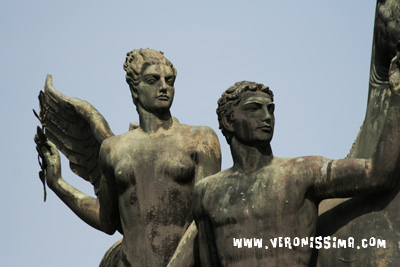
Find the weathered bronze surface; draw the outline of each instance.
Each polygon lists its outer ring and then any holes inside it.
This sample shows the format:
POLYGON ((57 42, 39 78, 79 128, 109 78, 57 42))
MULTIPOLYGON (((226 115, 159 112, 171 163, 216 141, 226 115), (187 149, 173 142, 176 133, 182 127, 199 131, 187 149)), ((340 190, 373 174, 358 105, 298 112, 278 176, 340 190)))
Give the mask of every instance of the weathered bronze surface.
POLYGON ((47 77, 45 90, 40 96, 41 111, 39 117, 51 142, 44 140, 39 131, 35 139, 46 170, 47 185, 83 220, 100 231, 111 234, 118 230, 125 236, 105 254, 101 266, 127 265, 132 266, 165 266, 170 260, 180 240, 179 246, 171 262, 171 266, 191 266, 194 260, 204 266, 364 266, 397 266, 400 262, 400 249, 399 184, 396 180, 399 175, 400 115, 399 85, 400 81, 400 0, 377 0, 368 102, 366 116, 358 136, 347 158, 342 160, 332 160, 320 157, 280 158, 274 157, 270 145, 274 129, 273 96, 269 89, 260 84, 245 82, 235 84, 220 98, 218 111, 220 126, 230 145, 234 162, 234 167, 215 174, 220 168, 220 147, 214 132, 208 127, 195 127, 181 124, 169 112, 174 93, 175 67, 160 53, 153 50, 135 50, 129 53, 124 65, 133 100, 139 114, 139 124, 131 123, 130 132, 115 137, 106 121, 96 109, 87 102, 61 94, 53 88, 51 75, 47 77), (356 248, 336 248, 313 250, 310 246, 286 248, 238 248, 233 246, 233 238, 263 238, 264 242, 277 237, 301 237, 330 236, 340 239, 354 238, 356 248), (97 198, 88 197, 71 186, 62 178, 58 150, 67 156, 74 172, 93 184, 97 198), (372 247, 357 249, 361 240, 370 237, 386 240, 386 248, 372 247), (193 242, 198 229, 191 223, 193 184, 210 174, 195 187, 193 203, 195 218, 200 231, 198 244, 193 242), (325 199, 357 196, 350 199, 325 199), (200 253, 191 251, 198 246, 200 253))
MULTIPOLYGON (((201 259, 206 266, 230 265, 237 266, 369 266, 398 266, 400 262, 400 218, 398 214, 400 200, 398 194, 400 186, 396 180, 400 174, 398 156, 376 150, 399 145, 398 140, 398 118, 399 100, 395 100, 390 89, 398 92, 400 80, 399 64, 400 38, 400 1, 396 0, 377 1, 368 103, 365 120, 358 136, 348 156, 352 161, 343 160, 329 167, 331 177, 334 169, 342 167, 348 179, 344 179, 342 184, 325 187, 327 193, 315 199, 315 188, 304 194, 304 181, 315 173, 304 168, 304 159, 311 160, 308 164, 312 168, 312 163, 321 159, 316 158, 290 159, 273 159, 268 162, 267 153, 253 152, 249 155, 238 149, 235 144, 231 145, 235 166, 200 182, 195 194, 194 210, 200 231, 201 259), (242 248, 241 250, 233 247, 232 238, 260 238, 267 239, 282 236, 290 237, 315 236, 331 236, 331 240, 354 238, 354 248, 333 246, 328 249, 313 250, 311 255, 311 248, 270 250, 242 248), (392 181, 393 187, 383 191, 349 199, 324 200, 319 206, 321 215, 316 220, 316 214, 319 201, 345 191, 349 194, 362 194, 382 189, 377 186, 377 179, 373 178, 369 181, 371 187, 360 191, 359 182, 353 180, 363 178, 350 173, 357 170, 346 162, 356 163, 361 158, 367 159, 378 155, 382 155, 378 168, 384 168, 391 164, 393 169, 390 173, 375 170, 375 174, 385 174, 392 181), (386 248, 362 247, 361 239, 378 238, 386 241, 386 248), (258 157, 265 157, 264 164, 268 167, 260 167, 250 170, 251 176, 245 173, 257 164, 258 157), (293 182, 292 177, 300 177, 293 182), (382 141, 388 144, 382 145, 382 141)), ((243 123, 234 130, 245 140, 249 141, 252 137, 243 123)), ((186 244, 183 239, 175 255, 184 254, 186 244)), ((177 257, 170 266, 184 266, 177 257)), ((187 234, 193 234, 194 230, 189 230, 187 234)))
POLYGON ((294 245, 294 238, 305 239, 315 237, 318 214, 318 205, 323 199, 354 196, 366 196, 393 187, 400 165, 400 74, 399 70, 400 58, 399 49, 390 69, 393 82, 388 97, 389 104, 385 121, 377 143, 378 147, 368 159, 354 158, 332 160, 316 156, 293 158, 274 158, 270 144, 275 124, 273 95, 269 88, 253 82, 238 82, 227 90, 219 100, 217 110, 220 127, 230 146, 234 163, 232 167, 199 181, 195 187, 193 201, 193 210, 199 238, 199 253, 202 266, 310 266, 313 245, 309 244, 304 246, 294 245), (261 248, 255 245, 242 248, 234 247, 233 238, 263 239, 261 248), (269 240, 281 237, 287 239, 282 247, 273 248, 269 240))
POLYGON ((220 170, 220 147, 215 132, 207 127, 196 127, 182 124, 170 114, 170 108, 173 100, 176 71, 172 64, 160 52, 149 49, 139 49, 128 53, 124 67, 134 103, 139 115, 139 125, 132 124, 129 132, 116 136, 112 132, 103 116, 89 103, 78 99, 65 96, 54 89, 51 76, 47 77, 44 93, 40 94, 40 120, 45 128, 46 134, 50 141, 41 142, 38 134, 35 138, 38 150, 46 165, 46 173, 47 184, 80 218, 93 227, 108 234, 113 234, 117 229, 125 237, 108 251, 100 265, 105 266, 166 266, 182 236, 192 221, 192 195, 195 182, 220 170), (57 149, 67 156, 72 170, 81 177, 91 182, 95 188, 96 198, 86 195, 69 185, 61 176, 60 158, 57 149))
MULTIPOLYGON (((318 258, 318 266, 400 266, 400 218, 399 214, 400 206, 400 186, 398 182, 392 190, 372 196, 359 197, 346 200, 330 200, 322 202, 320 206, 317 235, 330 236, 343 239, 352 237, 359 242, 363 239, 368 239, 372 237, 386 240, 386 248, 378 248, 370 246, 358 249, 340 248, 315 251, 312 267, 315 266, 318 258)), ((388 118, 389 111, 393 108, 391 100, 391 93, 389 87, 390 78, 392 78, 392 86, 398 86, 399 78, 394 72, 390 76, 389 69, 392 60, 400 49, 400 0, 377 1, 369 87, 368 104, 366 112, 366 116, 357 138, 347 158, 368 158, 373 155, 388 118)), ((400 172, 396 171, 395 177, 399 177, 400 172)))

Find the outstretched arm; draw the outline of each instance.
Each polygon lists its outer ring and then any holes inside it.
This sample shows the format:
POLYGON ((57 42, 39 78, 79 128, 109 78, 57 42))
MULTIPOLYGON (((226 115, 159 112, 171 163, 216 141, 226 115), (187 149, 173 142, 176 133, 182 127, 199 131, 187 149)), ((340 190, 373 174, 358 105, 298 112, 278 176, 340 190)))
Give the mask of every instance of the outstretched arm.
MULTIPOLYGON (((117 228, 114 217, 104 216, 107 214, 112 214, 111 210, 115 209, 115 205, 107 205, 106 208, 101 207, 99 199, 86 195, 66 182, 61 175, 61 166, 60 157, 57 149, 54 144, 47 140, 45 143, 38 142, 38 136, 35 136, 35 141, 39 152, 46 165, 46 176, 47 184, 66 205, 80 218, 91 226, 99 230, 109 234, 113 234, 117 228)), ((110 199, 110 189, 104 185, 100 186, 99 198, 105 198, 110 199)))
MULTIPOLYGON (((102 214, 116 213, 109 211, 115 209, 115 191, 112 185, 113 179, 100 161, 106 159, 107 155, 101 155, 100 147, 104 144, 106 139, 114 135, 105 119, 90 103, 76 98, 72 98, 62 94, 54 88, 51 75, 47 75, 44 91, 39 93, 40 114, 34 113, 46 130, 46 136, 39 130, 35 138, 37 149, 47 167, 47 184, 58 196, 68 206, 83 220, 95 228, 110 234, 115 230, 108 221, 116 219, 102 214), (58 150, 62 152, 68 159, 73 172, 91 183, 94 187, 97 198, 90 197, 68 184, 61 176, 61 166, 58 150), (100 189, 100 183, 107 185, 100 189), (101 201, 105 198, 109 201, 101 201), (106 205, 103 203, 112 203, 106 205)), ((40 179, 44 180, 42 174, 40 179)))
POLYGON ((321 175, 315 182, 314 190, 314 195, 321 199, 339 197, 346 197, 362 195, 383 190, 394 185, 395 179, 395 174, 400 167, 400 70, 400 48, 396 56, 392 61, 389 73, 389 85, 391 89, 391 97, 387 115, 382 132, 375 151, 371 159, 346 159, 330 161, 326 162, 322 168, 321 175))

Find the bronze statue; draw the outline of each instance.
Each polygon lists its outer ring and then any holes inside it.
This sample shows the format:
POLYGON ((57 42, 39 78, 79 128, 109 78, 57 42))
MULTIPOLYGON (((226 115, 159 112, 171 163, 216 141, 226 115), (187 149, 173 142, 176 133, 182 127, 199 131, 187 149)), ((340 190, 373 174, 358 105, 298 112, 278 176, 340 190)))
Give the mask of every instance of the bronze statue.
POLYGON ((80 218, 93 227, 108 234, 112 234, 118 229, 124 236, 121 244, 117 244, 103 260, 102 265, 135 266, 166 266, 182 236, 192 221, 192 196, 194 184, 202 178, 215 173, 220 170, 221 159, 219 142, 214 131, 208 127, 196 127, 182 124, 175 118, 171 116, 170 109, 174 95, 174 84, 177 72, 171 62, 164 57, 162 52, 149 49, 138 49, 128 53, 124 66, 126 73, 126 79, 139 115, 139 125, 133 125, 131 131, 115 137, 107 123, 98 111, 87 102, 74 98, 64 96, 53 88, 51 75, 47 77, 44 93, 40 94, 41 110, 39 118, 50 141, 43 140, 40 133, 35 137, 37 148, 44 161, 47 184, 80 218), (61 176, 60 160, 57 148, 67 156, 73 171, 93 184, 97 198, 86 195, 69 185, 61 176))
POLYGON ((230 168, 201 180, 196 184, 193 199, 193 210, 199 238, 199 253, 202 266, 309 266, 313 247, 323 243, 315 238, 319 204, 323 199, 366 195, 392 187, 395 181, 394 174, 400 166, 400 79, 399 75, 400 51, 391 64, 392 88, 391 103, 387 118, 378 143, 378 148, 370 159, 347 159, 333 160, 316 156, 293 158, 274 158, 270 144, 273 135, 275 121, 274 112, 273 93, 264 85, 252 82, 239 82, 227 89, 219 100, 217 110, 220 127, 230 146, 234 165, 230 168), (239 248, 239 241, 243 238, 251 240, 242 244, 246 247, 239 248), (310 243, 304 246, 297 244, 298 240, 306 240, 310 243))
MULTIPOLYGON (((374 237, 386 240, 386 248, 378 248, 371 246, 361 249, 340 248, 314 251, 313 262, 311 266, 331 267, 340 266, 398 266, 400 259, 399 246, 400 218, 399 214, 400 202, 400 184, 396 183, 395 187, 384 193, 375 195, 348 199, 335 199, 323 201, 320 205, 320 214, 317 225, 317 235, 328 236, 341 239, 351 237, 358 239, 374 237)), ((365 119, 355 142, 347 158, 370 158, 375 150, 387 119, 388 110, 392 109, 390 83, 392 79, 392 88, 399 81, 396 69, 399 63, 394 63, 391 74, 389 70, 391 63, 400 49, 400 0, 377 0, 371 62, 368 99, 365 119)), ((396 176, 400 176, 400 171, 397 171, 396 176)))

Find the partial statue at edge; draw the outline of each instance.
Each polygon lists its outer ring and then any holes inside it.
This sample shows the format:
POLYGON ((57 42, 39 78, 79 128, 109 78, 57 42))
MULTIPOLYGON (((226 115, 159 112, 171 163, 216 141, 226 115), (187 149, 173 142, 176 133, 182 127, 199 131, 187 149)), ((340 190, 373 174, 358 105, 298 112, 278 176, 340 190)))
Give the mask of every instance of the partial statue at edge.
POLYGON ((220 146, 215 132, 210 127, 196 127, 182 124, 175 118, 171 116, 170 109, 174 95, 174 84, 177 72, 169 60, 164 57, 162 52, 149 49, 138 49, 128 53, 124 66, 133 101, 139 115, 139 125, 134 125, 130 131, 121 135, 115 136, 105 120, 97 110, 87 102, 63 95, 53 88, 51 75, 46 78, 45 91, 40 93, 40 120, 50 141, 46 140, 39 130, 35 138, 38 150, 46 167, 47 184, 67 206, 89 225, 108 234, 112 234, 117 230, 124 235, 122 242, 115 245, 102 261, 101 266, 165 266, 173 254, 182 236, 192 222, 192 197, 194 184, 201 179, 219 171, 221 163, 220 146), (96 198, 85 195, 67 183, 61 176, 60 158, 57 149, 68 157, 72 171, 92 183, 95 190, 96 198))
MULTIPOLYGON (((400 206, 400 183, 396 183, 393 188, 380 194, 369 196, 346 199, 335 199, 323 201, 320 205, 320 214, 317 225, 317 235, 328 236, 338 239, 346 239, 351 236, 356 240, 374 237, 386 241, 386 248, 369 247, 360 249, 339 248, 326 250, 315 250, 312 266, 330 267, 345 266, 349 267, 368 266, 398 266, 400 261, 400 248, 399 244, 400 220, 399 212, 400 206)), ((371 157, 376 148, 385 124, 388 119, 388 111, 391 107, 392 88, 397 87, 399 82, 398 63, 394 59, 400 50, 400 0, 377 0, 373 38, 369 84, 368 99, 365 118, 359 133, 349 153, 348 158, 367 158, 371 157)), ((396 171, 396 176, 400 177, 400 171, 396 171)))

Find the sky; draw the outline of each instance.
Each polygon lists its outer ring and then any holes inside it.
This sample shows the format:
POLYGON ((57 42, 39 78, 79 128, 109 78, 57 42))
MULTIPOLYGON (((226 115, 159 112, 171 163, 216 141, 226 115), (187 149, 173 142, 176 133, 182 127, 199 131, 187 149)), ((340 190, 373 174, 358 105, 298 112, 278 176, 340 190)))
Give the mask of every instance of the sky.
MULTIPOLYGON (((365 117, 375 9, 376 2, 371 0, 302 1, 292 0, 283 1, 257 0, 252 1, 222 0, 185 1, 181 0, 161 1, 94 1, 6 0, 0 2, 0 77, 2 92, 0 140, 3 140, 0 164, 2 172, 0 236, 0 266, 97 266, 107 249, 120 238, 120 234, 110 236, 92 228, 78 218, 48 189, 47 202, 43 203, 43 187, 38 177, 39 167, 33 139, 38 123, 31 109, 39 110, 37 96, 43 88, 47 74, 52 74, 55 88, 66 95, 90 101, 103 115, 116 135, 128 131, 129 123, 138 120, 122 66, 127 52, 139 48, 151 48, 163 51, 178 71, 175 87, 175 97, 171 112, 184 124, 210 126, 218 135, 222 147, 223 169, 231 167, 232 162, 229 147, 219 131, 216 114, 217 100, 228 87, 241 80, 257 81, 268 86, 274 91, 276 124, 272 147, 275 156, 288 157, 315 155, 336 159, 346 157, 365 117)), ((86 193, 93 195, 91 185, 69 171, 68 161, 63 157, 63 177, 70 183, 86 193)))

